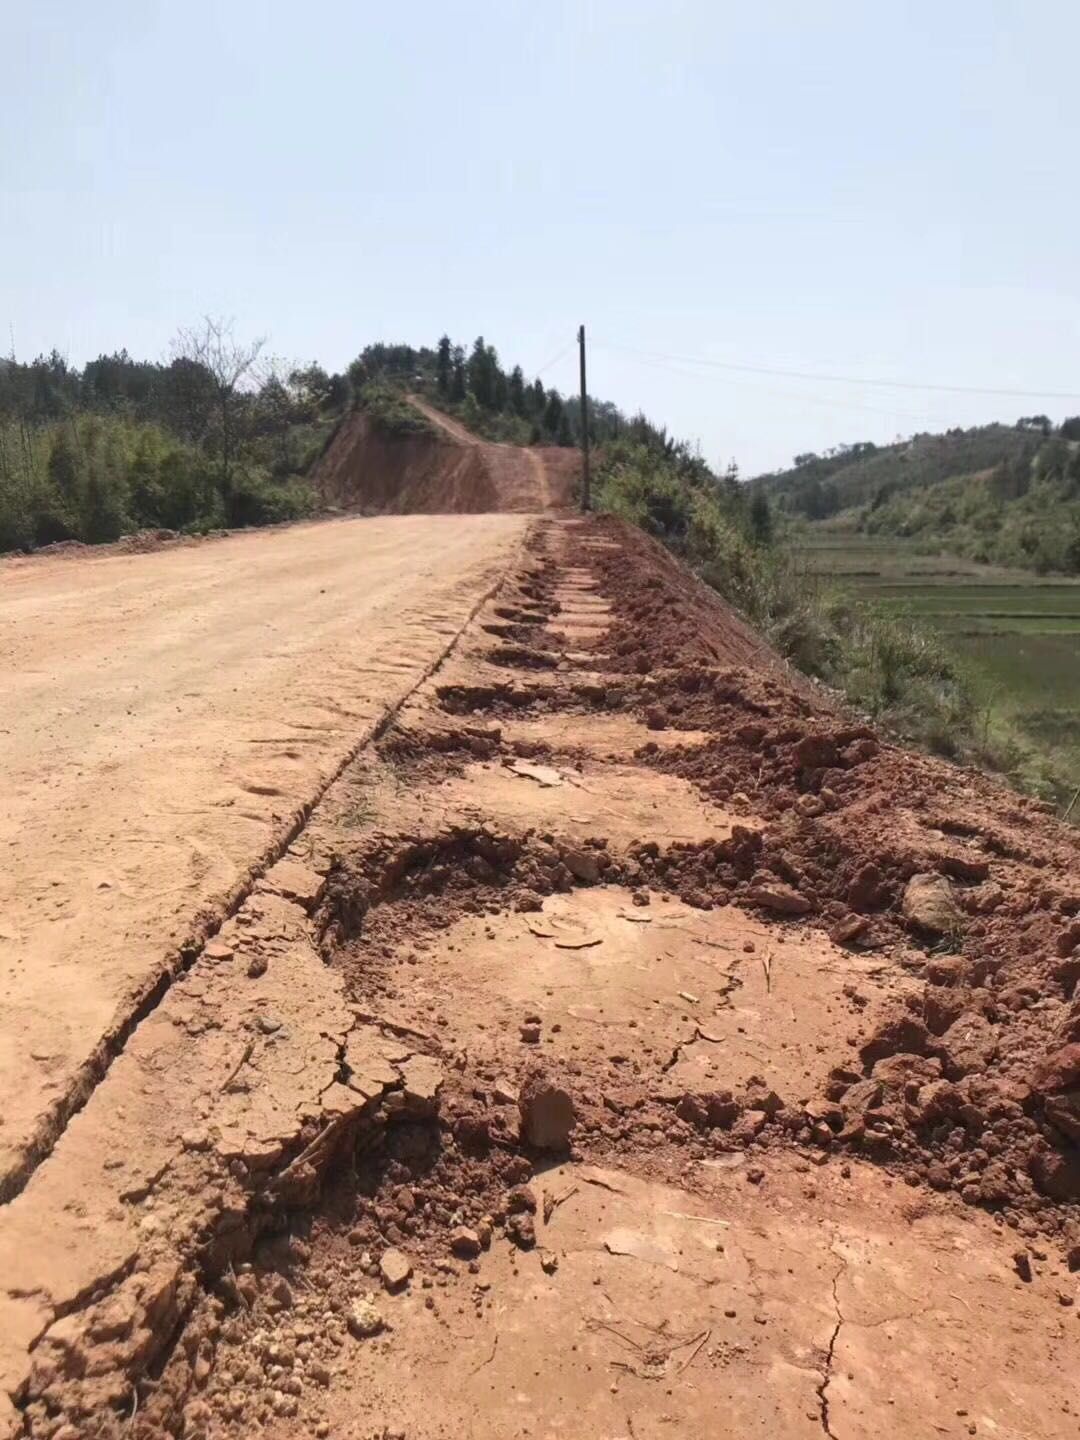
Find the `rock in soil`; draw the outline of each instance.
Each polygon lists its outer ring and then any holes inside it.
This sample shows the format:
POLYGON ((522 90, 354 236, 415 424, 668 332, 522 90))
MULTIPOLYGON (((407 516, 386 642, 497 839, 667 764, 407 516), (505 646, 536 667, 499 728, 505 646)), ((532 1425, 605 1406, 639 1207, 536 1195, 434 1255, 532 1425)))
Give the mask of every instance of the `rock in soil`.
POLYGON ((450 1247, 453 1254, 464 1259, 472 1259, 478 1256, 481 1250, 481 1242, 480 1237, 476 1231, 467 1227, 459 1227, 452 1232, 450 1239, 450 1247))
POLYGON ((961 929, 962 917, 954 898, 952 885, 946 877, 935 874, 916 874, 909 881, 904 892, 901 909, 904 918, 917 930, 933 936, 952 935, 961 929))
POLYGON ((576 1118, 572 1100, 567 1091, 553 1082, 541 1071, 532 1071, 526 1078, 522 1088, 519 1102, 522 1135, 528 1144, 538 1149, 560 1152, 567 1149, 576 1118))
POLYGON ((349 1311, 347 1321, 350 1333, 357 1339, 369 1338, 380 1333, 385 1327, 385 1321, 373 1302, 365 1297, 354 1301, 349 1311))
POLYGON ((394 1247, 385 1251, 380 1260, 380 1272, 385 1288, 394 1293, 404 1287, 412 1273, 412 1264, 403 1252, 394 1247))

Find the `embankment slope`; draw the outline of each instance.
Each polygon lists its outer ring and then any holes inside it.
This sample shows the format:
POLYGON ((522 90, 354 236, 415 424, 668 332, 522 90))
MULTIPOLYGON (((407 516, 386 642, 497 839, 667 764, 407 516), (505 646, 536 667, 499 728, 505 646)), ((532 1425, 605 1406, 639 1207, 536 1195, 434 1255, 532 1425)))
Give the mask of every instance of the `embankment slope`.
POLYGON ((361 410, 346 418, 311 477, 326 504, 371 513, 539 513, 569 507, 580 470, 578 451, 557 447, 523 447, 480 440, 420 397, 409 396, 410 403, 431 425, 430 433, 395 433, 361 410))

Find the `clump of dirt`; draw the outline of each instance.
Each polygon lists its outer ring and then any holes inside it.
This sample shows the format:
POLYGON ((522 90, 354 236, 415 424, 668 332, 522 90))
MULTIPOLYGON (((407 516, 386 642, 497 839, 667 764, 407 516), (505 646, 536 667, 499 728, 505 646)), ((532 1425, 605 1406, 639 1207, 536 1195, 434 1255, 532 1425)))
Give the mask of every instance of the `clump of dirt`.
POLYGON ((491 663, 510 668, 529 670, 545 669, 553 670, 558 667, 560 659, 559 655, 532 647, 521 645, 505 644, 489 652, 487 658, 491 663))
POLYGON ((152 1393, 136 1435, 249 1435, 252 1427, 300 1417, 315 1435, 326 1434, 324 1404, 332 1375, 365 1345, 377 1345, 393 1327, 395 1297, 412 1291, 437 1318, 442 1307, 458 1306, 463 1287, 481 1312, 489 1303, 488 1286, 477 1279, 484 1254, 501 1239, 525 1251, 535 1247, 534 1215, 538 1206, 532 1159, 520 1143, 517 1098, 491 1078, 478 1075, 445 1090, 439 1111, 428 1118, 401 1116, 380 1130, 363 1132, 353 1152, 334 1169, 314 1209, 280 1216, 243 1262, 221 1274, 192 1314, 152 1393))
POLYGON ((1034 1219, 1050 1230, 1073 1224, 1059 1202, 1080 1202, 1080 1003, 1074 993, 1080 969, 1080 951, 1070 946, 1073 897, 1066 908, 1028 915, 1027 947, 1016 953, 1015 912, 1011 928, 999 912, 992 921, 974 921, 959 954, 936 953, 926 958, 924 989, 881 1025, 861 1051, 859 1069, 837 1071, 827 1094, 835 1109, 824 1117, 840 1142, 897 1165, 911 1184, 926 1182, 938 1191, 954 1191, 966 1202, 1005 1211, 1008 1223, 1034 1234, 1034 1219))
POLYGON ((596 883, 603 875, 617 880, 623 871, 602 840, 579 846, 548 833, 518 836, 501 833, 493 827, 457 827, 432 836, 380 837, 371 845, 338 857, 330 870, 316 919, 325 953, 332 956, 340 947, 361 936, 372 944, 387 938, 446 929, 459 916, 512 909, 527 912, 540 909, 543 897, 568 891, 580 883, 596 883))
POLYGON ((769 822, 765 836, 746 842, 739 863, 700 847, 665 857, 634 854, 644 883, 672 889, 691 905, 730 900, 825 924, 837 943, 899 952, 910 969, 925 974, 924 992, 881 1028, 855 1065, 841 1064, 818 1111, 799 1117, 791 1132, 804 1144, 852 1149, 897 1168, 909 1179, 995 1209, 1020 1228, 1069 1222, 1059 1205, 1080 1199, 1080 1079, 1070 1047, 1080 1041, 1075 985, 1080 974, 1076 838, 1047 817, 1044 806, 1022 799, 981 775, 886 744, 870 725, 849 719, 831 699, 754 654, 753 668, 716 666, 717 650, 746 640, 716 599, 700 596, 682 571, 638 541, 642 564, 630 566, 616 552, 592 551, 590 563, 605 574, 604 592, 615 604, 611 668, 643 674, 629 701, 649 729, 706 731, 708 741, 682 747, 647 743, 636 752, 638 762, 688 779, 714 800, 744 802, 769 822), (657 637, 670 664, 656 671, 657 637))
POLYGON ((674 667, 732 665, 752 667, 761 674, 778 676, 796 691, 802 682, 742 617, 651 537, 611 516, 599 516, 590 522, 589 537, 581 537, 569 562, 585 563, 600 579, 600 591, 613 605, 612 625, 603 647, 611 653, 611 669, 650 673, 661 664, 674 667))
POLYGON ((596 711, 621 709, 626 692, 619 684, 608 685, 592 682, 553 683, 549 685, 532 685, 512 680, 504 683, 450 684, 437 687, 436 694, 439 705, 447 714, 460 715, 480 713, 506 717, 515 715, 560 712, 587 714, 596 711))

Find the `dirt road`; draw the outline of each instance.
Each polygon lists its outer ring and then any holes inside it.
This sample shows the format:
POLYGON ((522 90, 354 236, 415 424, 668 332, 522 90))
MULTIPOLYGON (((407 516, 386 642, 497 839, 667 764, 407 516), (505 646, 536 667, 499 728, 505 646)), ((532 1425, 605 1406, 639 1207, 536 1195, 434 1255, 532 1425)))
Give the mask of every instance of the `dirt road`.
MULTIPOLYGON (((30 1440, 427 1440, 755 1436, 836 1440, 1074 1440, 1080 1355, 1080 896, 1075 834, 1001 785, 896 746, 792 674, 747 625, 640 533, 612 521, 541 520, 522 532, 507 522, 440 533, 449 554, 461 545, 450 601, 425 586, 445 654, 370 745, 357 746, 283 850, 187 969, 136 1017, 108 1072, 0 1217, 0 1437, 30 1440), (462 621, 501 564, 502 583, 462 621)), ((360 615, 378 634, 362 662, 332 675, 333 694, 361 694, 392 633, 422 669, 418 635, 392 607, 360 615)), ((302 680, 284 711, 294 721, 327 697, 302 680)), ((430 520, 402 531, 427 556, 430 520)))
POLYGON ((453 418, 421 398, 412 394, 409 401, 428 423, 426 431, 403 433, 385 429, 363 410, 352 412, 343 422, 311 476, 327 504, 344 509, 360 508, 367 513, 481 513, 493 511, 534 514, 569 508, 573 504, 580 473, 580 454, 575 448, 554 446, 518 446, 479 439, 453 418))
POLYGON ((0 1197, 19 1184, 79 1096, 107 1061, 108 1048, 139 1004, 179 962, 181 951, 249 887, 254 873, 286 843, 299 807, 309 805, 354 749, 435 663, 507 563, 523 533, 514 517, 446 517, 350 521, 247 534, 143 554, 92 554, 7 562, 0 569, 0 768, 6 780, 0 827, 0 1197))
POLYGON ((579 462, 575 451, 553 447, 526 447, 479 440, 461 424, 415 394, 410 394, 410 403, 425 416, 436 429, 452 438, 459 444, 480 450, 487 471, 494 477, 499 510, 541 513, 569 504, 571 483, 577 474, 579 462))

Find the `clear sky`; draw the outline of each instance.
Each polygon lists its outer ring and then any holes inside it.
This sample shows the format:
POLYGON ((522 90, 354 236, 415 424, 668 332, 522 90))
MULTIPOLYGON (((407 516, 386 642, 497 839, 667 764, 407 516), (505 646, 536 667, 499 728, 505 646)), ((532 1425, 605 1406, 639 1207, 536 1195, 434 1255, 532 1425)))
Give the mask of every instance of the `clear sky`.
MULTIPOLYGON (((116 348, 159 358, 176 328, 208 312, 232 316, 242 334, 267 334, 275 354, 339 368, 375 338, 433 343, 444 329, 464 342, 481 333, 530 374, 558 354, 583 319, 593 337, 589 388, 699 441, 708 459, 754 472, 810 448, 1031 412, 1080 413, 1080 400, 993 398, 781 378, 710 368, 699 361, 966 386, 1080 392, 1080 7, 1072 0, 460 0, 319 0, 306 4, 264 0, 35 0, 0 12, 0 330, 11 329, 21 359, 56 346, 75 363, 116 348)), ((573 387, 577 360, 571 351, 544 372, 546 383, 573 387)))

